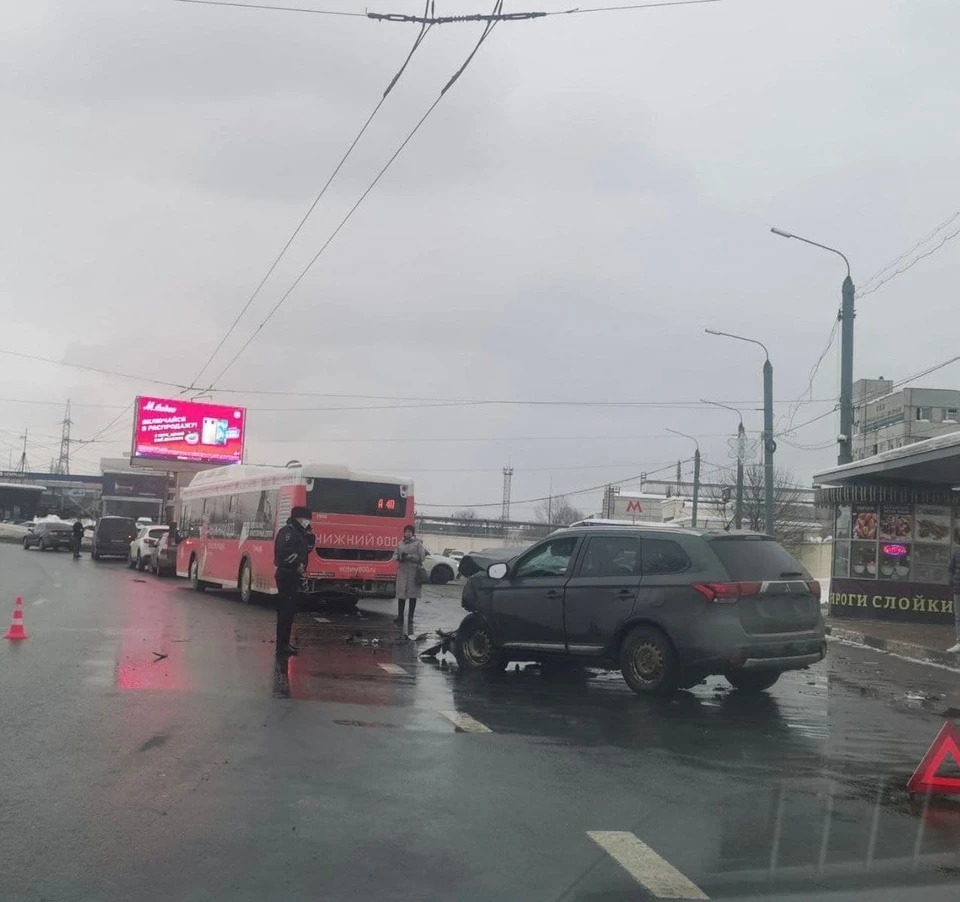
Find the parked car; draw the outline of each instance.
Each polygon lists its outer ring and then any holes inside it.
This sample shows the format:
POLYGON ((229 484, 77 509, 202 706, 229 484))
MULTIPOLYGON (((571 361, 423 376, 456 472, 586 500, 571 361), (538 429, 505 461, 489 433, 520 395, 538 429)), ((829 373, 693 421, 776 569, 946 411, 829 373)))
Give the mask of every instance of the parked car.
POLYGON ((708 675, 721 674, 738 690, 755 693, 770 688, 784 671, 803 668, 824 658, 826 650, 819 585, 776 540, 757 533, 594 526, 559 530, 509 562, 495 562, 466 582, 461 603, 468 613, 457 631, 455 652, 462 669, 500 669, 510 660, 563 660, 620 670, 629 686, 639 694, 661 695, 697 684, 708 675))
POLYGON ((158 577, 174 574, 176 570, 176 545, 170 545, 171 534, 168 528, 160 538, 149 560, 149 569, 158 577))
POLYGON ((458 574, 458 562, 452 558, 427 551, 427 556, 422 566, 427 573, 431 584, 444 584, 456 578, 458 574))
POLYGON ((135 537, 129 544, 128 566, 142 572, 150 566, 151 558, 161 539, 168 530, 167 526, 151 526, 142 526, 135 537))
POLYGON ((460 550, 452 548, 447 548, 442 552, 442 556, 448 557, 458 562, 463 558, 464 552, 460 550))
POLYGON ((72 524, 57 522, 49 522, 43 521, 36 524, 22 539, 22 547, 26 550, 32 547, 38 547, 40 551, 67 549, 71 551, 73 539, 72 524))
POLYGON ((130 545, 137 533, 134 518, 108 515, 100 518, 95 526, 93 535, 91 556, 95 561, 105 557, 129 558, 130 545))

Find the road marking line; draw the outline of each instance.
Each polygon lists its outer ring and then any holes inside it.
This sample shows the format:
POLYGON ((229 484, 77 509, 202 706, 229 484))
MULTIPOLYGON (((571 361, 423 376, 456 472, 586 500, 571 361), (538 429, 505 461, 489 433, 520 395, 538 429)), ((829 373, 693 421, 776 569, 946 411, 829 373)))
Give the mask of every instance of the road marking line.
POLYGON ((390 663, 379 663, 378 666, 389 674, 406 674, 407 672, 404 668, 398 665, 390 663))
POLYGON ((313 619, 317 622, 322 623, 329 623, 331 622, 328 618, 318 617, 315 616, 313 619))
POLYGON ((659 899, 688 899, 705 900, 709 898, 703 891, 631 832, 619 831, 588 831, 587 835, 596 843, 640 884, 659 899))
POLYGON ((41 598, 36 600, 32 603, 35 606, 43 604, 46 602, 46 599, 41 598))
POLYGON ((458 732, 483 733, 492 733, 490 729, 466 713, 454 711, 439 711, 440 714, 452 722, 458 732))

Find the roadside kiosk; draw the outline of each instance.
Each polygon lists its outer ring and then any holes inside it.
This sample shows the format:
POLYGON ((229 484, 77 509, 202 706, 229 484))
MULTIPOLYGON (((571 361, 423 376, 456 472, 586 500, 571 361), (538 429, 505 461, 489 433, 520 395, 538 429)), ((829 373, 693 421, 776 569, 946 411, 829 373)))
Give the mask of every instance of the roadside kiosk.
POLYGON ((833 509, 835 525, 829 603, 831 617, 952 625, 954 621, 953 593, 947 568, 954 549, 960 547, 960 431, 897 448, 816 474, 814 480, 817 490, 817 505, 833 509))

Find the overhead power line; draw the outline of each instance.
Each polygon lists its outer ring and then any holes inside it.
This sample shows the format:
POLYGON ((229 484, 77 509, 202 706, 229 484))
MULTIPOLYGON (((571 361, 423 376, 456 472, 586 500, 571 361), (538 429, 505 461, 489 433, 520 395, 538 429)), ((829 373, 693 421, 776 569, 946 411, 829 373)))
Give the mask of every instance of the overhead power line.
MULTIPOLYGON (((611 485, 620 485, 671 470, 675 467, 676 463, 672 463, 662 468, 651 471, 644 471, 637 475, 618 480, 605 482, 597 485, 570 491, 557 492, 550 495, 530 499, 516 500, 510 501, 513 506, 540 502, 560 498, 572 497, 604 489, 611 485)), ((502 506, 502 501, 476 504, 433 504, 416 502, 417 508, 498 508, 502 506)), ((677 462, 682 463, 689 463, 693 458, 688 458, 677 462)))
POLYGON ((960 235, 960 227, 945 236, 935 245, 923 253, 917 255, 901 266, 894 269, 868 289, 857 293, 857 299, 870 295, 898 276, 906 272, 921 261, 933 255, 949 242, 960 235))
MULTIPOLYGON (((210 383, 207 391, 211 390, 257 337, 344 227, 391 166, 407 146, 449 90, 461 76, 497 23, 493 22, 486 25, 478 41, 461 66, 447 82, 433 102, 374 178, 313 257, 303 269, 294 282, 278 300, 265 318, 224 367, 210 383)), ((497 0, 494 11, 500 11, 503 0, 497 0)))
POLYGON ((813 403, 812 395, 815 379, 824 360, 835 342, 840 324, 840 318, 835 316, 832 328, 825 346, 810 371, 806 388, 791 404, 786 414, 787 424, 783 431, 789 432, 801 406, 806 403, 813 403), (811 395, 809 399, 804 396, 811 395))
POLYGON ((941 369, 960 360, 960 356, 954 356, 911 376, 893 383, 893 388, 898 388, 941 369))
MULTIPOLYGON (((201 368, 191 381, 188 391, 192 391, 236 328, 275 270, 338 174, 385 102, 388 96, 407 68, 412 58, 429 31, 431 26, 423 25, 402 65, 389 82, 380 99, 347 148, 334 169, 265 273, 252 293, 201 368)), ((426 0, 425 8, 429 9, 429 0, 426 0)))
POLYGON ((452 24, 476 22, 490 23, 539 19, 551 16, 560 16, 602 12, 630 11, 653 8, 694 5, 719 2, 721 0, 662 0, 656 2, 611 6, 548 11, 539 11, 484 14, 480 13, 445 16, 418 16, 399 13, 351 12, 313 8, 236 2, 236 0, 176 0, 178 2, 209 6, 218 6, 259 10, 296 12, 319 15, 364 18, 376 21, 423 24, 452 24))
POLYGON ((233 2, 233 0, 176 0, 176 2, 188 3, 197 5, 218 6, 253 9, 258 10, 287 11, 317 14, 334 16, 366 18, 368 14, 360 12, 351 12, 298 7, 279 6, 260 4, 233 2))
POLYGON ((898 257, 880 269, 861 284, 861 289, 866 289, 876 280, 903 260, 916 250, 928 242, 960 216, 960 209, 938 225, 934 230, 922 238, 906 251, 898 257))
POLYGON ((47 363, 110 376, 176 388, 183 388, 187 387, 177 383, 154 379, 140 375, 122 373, 101 368, 72 363, 47 357, 0 349, 0 355, 10 356, 33 361, 47 363))
MULTIPOLYGON (((556 436, 552 435, 542 435, 512 436, 420 437, 406 438, 390 436, 362 437, 343 437, 316 439, 306 439, 302 436, 288 439, 271 437, 263 439, 263 443, 277 443, 281 444, 313 442, 318 444, 331 443, 345 444, 358 443, 390 443, 403 444, 426 443, 433 444, 456 443, 478 443, 541 441, 585 441, 616 440, 620 441, 637 440, 676 440, 672 435, 660 433, 635 435, 606 435, 588 434, 556 436)), ((713 437, 718 438, 728 438, 730 434, 726 433, 699 434, 701 438, 713 437)), ((761 435, 760 431, 749 430, 748 434, 761 435)))

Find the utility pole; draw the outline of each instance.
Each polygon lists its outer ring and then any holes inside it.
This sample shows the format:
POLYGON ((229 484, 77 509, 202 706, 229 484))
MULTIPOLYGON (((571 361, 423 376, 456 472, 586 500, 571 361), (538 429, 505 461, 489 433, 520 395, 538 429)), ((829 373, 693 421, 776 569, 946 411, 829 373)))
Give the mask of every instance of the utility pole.
POLYGON ((774 437, 773 416, 773 369, 768 350, 765 344, 757 340, 735 334, 706 328, 708 334, 726 337, 750 343, 761 347, 765 355, 763 374, 764 427, 763 434, 764 460, 764 493, 765 497, 764 516, 764 532, 771 536, 775 535, 774 510, 774 457, 777 447, 774 437))
POLYGON ((28 437, 28 431, 26 428, 24 434, 19 437, 23 441, 22 452, 15 472, 23 477, 27 471, 27 457, 26 452, 28 437))
POLYGON ((737 445, 737 459, 735 504, 734 523, 736 529, 742 529, 743 491, 744 475, 744 457, 746 449, 746 441, 745 430, 742 419, 738 426, 737 445))
POLYGON ((739 409, 723 403, 704 399, 700 402, 732 411, 738 414, 739 422, 735 449, 737 465, 736 494, 734 517, 734 525, 736 529, 742 529, 742 509, 743 495, 744 461, 746 454, 746 437, 742 413, 739 409))
MULTIPOLYGON (((694 475, 692 509, 692 527, 696 528, 698 524, 698 509, 700 482, 700 473, 701 457, 698 439, 694 437, 678 431, 668 428, 667 431, 672 433, 689 439, 695 443, 696 450, 694 456, 694 475)), ((681 469, 681 462, 678 460, 678 489, 680 485, 681 469)))
POLYGON ((698 505, 700 482, 700 474, 701 458, 699 445, 697 445, 694 456, 694 478, 692 508, 692 527, 696 530, 698 523, 698 505))
POLYGON ((840 422, 840 433, 838 437, 838 466, 852 462, 853 394, 853 366, 855 299, 855 288, 852 278, 849 260, 840 250, 774 227, 770 231, 780 237, 794 239, 830 252, 840 257, 844 261, 847 272, 843 282, 841 296, 842 302, 839 317, 841 324, 840 422))
POLYGON ((763 367, 764 433, 763 437, 764 451, 764 482, 765 504, 764 529, 765 533, 771 536, 775 536, 774 509, 774 454, 777 447, 774 437, 773 414, 773 368, 768 355, 763 367))
POLYGON ((70 415, 70 400, 68 399, 66 405, 65 414, 62 423, 62 428, 59 458, 51 470, 51 472, 64 475, 68 475, 70 466, 69 459, 71 438, 70 435, 70 429, 72 422, 70 415))
POLYGON ((855 287, 850 274, 848 265, 848 273, 842 284, 842 304, 840 313, 841 327, 841 365, 840 388, 840 434, 838 456, 838 465, 852 462, 852 435, 854 414, 853 403, 853 357, 854 347, 855 287))

